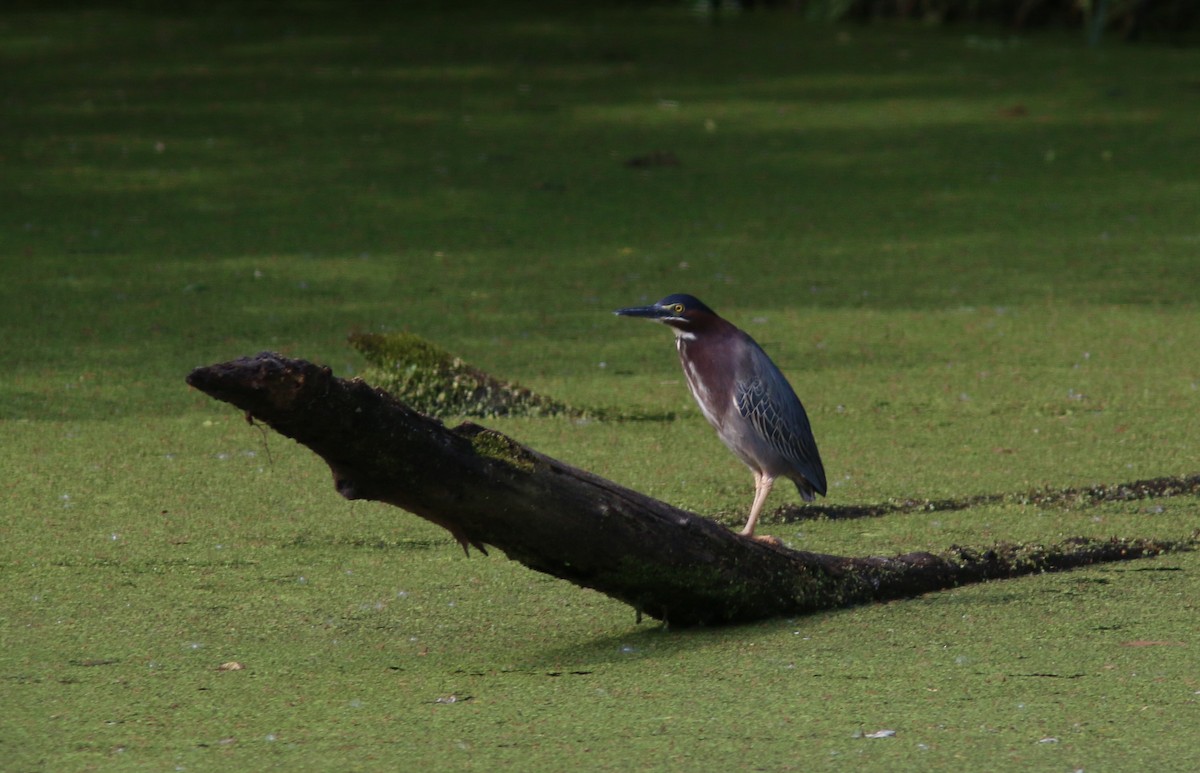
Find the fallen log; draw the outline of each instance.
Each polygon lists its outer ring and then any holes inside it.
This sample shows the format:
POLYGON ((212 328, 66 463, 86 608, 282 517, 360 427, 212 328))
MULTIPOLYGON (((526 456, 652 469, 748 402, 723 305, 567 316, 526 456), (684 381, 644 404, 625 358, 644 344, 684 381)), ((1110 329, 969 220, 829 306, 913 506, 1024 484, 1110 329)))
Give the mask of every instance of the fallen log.
POLYGON ((190 386, 243 410, 248 420, 262 422, 320 455, 332 470, 335 488, 344 498, 376 500, 400 507, 447 529, 465 549, 493 546, 528 567, 617 598, 645 614, 673 625, 728 624, 912 596, 969 583, 1193 549, 1196 542, 1075 539, 1051 547, 1012 545, 981 549, 953 548, 941 554, 914 553, 892 557, 847 557, 796 551, 742 537, 720 525, 534 451, 496 431, 468 422, 450 428, 361 381, 336 378, 328 368, 268 352, 196 369, 186 378, 190 386))

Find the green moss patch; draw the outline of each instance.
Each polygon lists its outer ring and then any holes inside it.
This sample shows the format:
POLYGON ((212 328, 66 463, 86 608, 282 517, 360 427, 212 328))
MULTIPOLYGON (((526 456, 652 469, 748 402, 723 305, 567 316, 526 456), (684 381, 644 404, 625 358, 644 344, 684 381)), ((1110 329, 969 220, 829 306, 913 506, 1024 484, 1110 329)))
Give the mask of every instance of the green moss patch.
POLYGON ((537 465, 536 458, 525 448, 507 436, 494 430, 472 426, 471 430, 477 430, 472 437, 472 446, 479 455, 498 461, 525 472, 533 472, 537 465))

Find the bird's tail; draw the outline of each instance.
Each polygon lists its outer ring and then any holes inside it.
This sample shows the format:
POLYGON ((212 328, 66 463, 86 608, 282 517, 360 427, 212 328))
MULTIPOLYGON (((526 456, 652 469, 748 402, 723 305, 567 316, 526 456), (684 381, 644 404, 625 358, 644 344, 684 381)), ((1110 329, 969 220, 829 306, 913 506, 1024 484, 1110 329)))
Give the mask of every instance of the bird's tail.
POLYGON ((812 485, 808 483, 808 481, 801 477, 793 478, 793 480, 803 501, 807 502, 811 502, 815 501, 815 497, 816 491, 812 485))

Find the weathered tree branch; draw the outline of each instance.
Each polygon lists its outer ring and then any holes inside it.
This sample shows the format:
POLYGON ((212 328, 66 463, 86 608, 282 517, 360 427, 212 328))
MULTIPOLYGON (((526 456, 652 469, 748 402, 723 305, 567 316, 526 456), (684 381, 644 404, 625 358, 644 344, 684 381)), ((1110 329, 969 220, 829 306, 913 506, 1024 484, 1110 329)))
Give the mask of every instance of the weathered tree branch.
POLYGON ((502 434, 469 422, 450 429, 363 382, 335 378, 328 368, 263 352, 257 356, 195 369, 186 380, 195 388, 246 411, 247 420, 258 420, 313 450, 330 465, 337 491, 347 498, 377 500, 403 508, 449 530, 464 547, 492 545, 528 567, 607 594, 651 616, 678 625, 734 623, 909 596, 968 583, 1192 549, 1196 542, 1173 543, 1136 540, 1072 540, 1055 547, 999 546, 983 550, 955 548, 943 554, 916 553, 888 558, 856 558, 795 551, 740 537, 724 527, 528 449, 502 434))

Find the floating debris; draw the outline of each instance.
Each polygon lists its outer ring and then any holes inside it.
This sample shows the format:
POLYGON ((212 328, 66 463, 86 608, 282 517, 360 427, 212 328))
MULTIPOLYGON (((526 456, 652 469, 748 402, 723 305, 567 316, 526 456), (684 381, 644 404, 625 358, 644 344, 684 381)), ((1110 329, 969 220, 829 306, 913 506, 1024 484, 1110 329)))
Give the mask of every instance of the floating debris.
POLYGON ((401 332, 388 334, 354 333, 349 336, 349 343, 367 359, 371 367, 362 373, 365 381, 394 394, 415 410, 439 418, 465 416, 488 418, 500 416, 583 416, 584 412, 515 384, 493 377, 434 344, 412 333, 401 332))
MULTIPOLYGON (((909 513, 959 511, 982 506, 1012 504, 1073 509, 1105 503, 1200 495, 1200 474, 1187 476, 1163 477, 1113 484, 1097 484, 1085 487, 1045 488, 1023 492, 973 495, 954 499, 933 500, 921 499, 894 499, 883 503, 859 505, 785 505, 777 509, 775 516, 783 522, 810 520, 825 517, 832 519, 851 519, 877 517, 898 513, 909 513)), ((1141 510, 1154 515, 1165 511, 1165 506, 1153 504, 1141 510)))
POLYGON ((633 157, 628 159, 625 163, 625 167, 640 169, 670 167, 676 167, 680 165, 680 160, 673 152, 667 151, 657 150, 646 154, 633 157))

